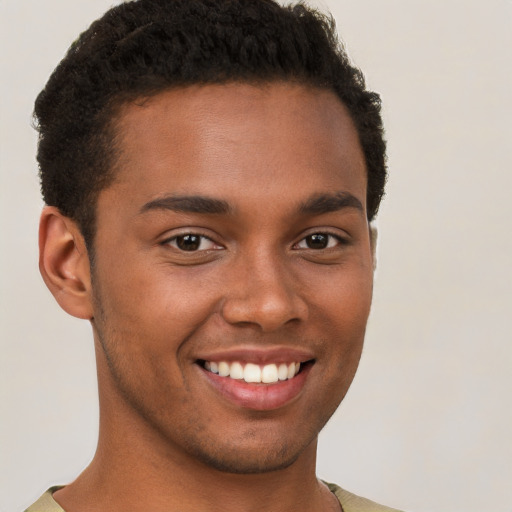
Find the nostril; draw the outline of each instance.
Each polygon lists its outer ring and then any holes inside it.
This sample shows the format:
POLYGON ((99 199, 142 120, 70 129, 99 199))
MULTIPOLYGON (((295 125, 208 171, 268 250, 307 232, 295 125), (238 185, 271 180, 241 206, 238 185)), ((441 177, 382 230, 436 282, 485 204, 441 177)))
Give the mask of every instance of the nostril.
POLYGON ((290 323, 298 323, 306 319, 307 314, 306 309, 303 305, 298 305, 296 300, 292 298, 283 298, 279 300, 275 297, 271 298, 254 295, 245 299, 232 299, 228 300, 223 304, 222 315, 226 322, 241 327, 247 327, 253 325, 258 325, 263 332, 268 332, 276 330, 290 323))

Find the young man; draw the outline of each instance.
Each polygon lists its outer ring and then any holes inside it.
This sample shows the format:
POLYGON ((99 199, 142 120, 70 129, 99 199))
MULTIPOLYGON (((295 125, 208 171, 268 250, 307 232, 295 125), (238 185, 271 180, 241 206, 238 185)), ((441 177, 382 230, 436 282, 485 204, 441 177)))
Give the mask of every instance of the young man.
POLYGON ((391 510, 318 480, 315 475, 316 437, 346 394, 358 365, 372 296, 373 244, 369 224, 378 210, 385 180, 385 153, 378 95, 366 90, 361 73, 352 67, 337 42, 332 22, 302 5, 286 9, 270 0, 137 0, 111 9, 74 43, 37 100, 35 112, 40 134, 38 157, 45 203, 40 226, 40 270, 47 285, 65 312, 92 322, 95 342, 100 400, 100 431, 97 452, 89 467, 70 485, 50 489, 29 511, 292 511, 369 511, 391 510))

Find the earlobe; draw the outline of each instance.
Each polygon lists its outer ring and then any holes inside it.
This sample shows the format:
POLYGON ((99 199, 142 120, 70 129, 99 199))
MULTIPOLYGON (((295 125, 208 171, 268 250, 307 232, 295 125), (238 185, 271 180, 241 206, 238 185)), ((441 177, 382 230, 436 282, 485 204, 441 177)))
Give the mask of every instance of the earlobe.
POLYGON ((55 207, 44 207, 41 216, 39 230, 39 268, 44 281, 59 304, 66 312, 73 316, 84 319, 91 319, 93 315, 89 258, 83 237, 76 223, 71 219, 65 216, 55 207))

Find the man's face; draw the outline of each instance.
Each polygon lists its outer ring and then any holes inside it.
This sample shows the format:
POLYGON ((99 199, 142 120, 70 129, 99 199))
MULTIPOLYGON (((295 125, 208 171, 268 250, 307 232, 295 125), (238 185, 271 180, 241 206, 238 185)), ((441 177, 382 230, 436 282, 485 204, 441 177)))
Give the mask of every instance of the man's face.
POLYGON ((353 378, 360 356, 372 292, 372 257, 366 213, 366 174, 364 158, 350 115, 333 93, 291 84, 277 83, 263 86, 236 84, 185 88, 162 93, 146 101, 123 107, 118 128, 120 156, 116 167, 117 181, 99 195, 97 214, 96 256, 93 278, 95 301, 94 329, 101 361, 108 361, 108 370, 100 375, 100 393, 109 395, 109 413, 113 419, 123 409, 124 428, 142 428, 164 439, 168 450, 225 471, 248 473, 277 469, 293 463, 307 448, 314 449, 316 436, 343 398, 353 378))

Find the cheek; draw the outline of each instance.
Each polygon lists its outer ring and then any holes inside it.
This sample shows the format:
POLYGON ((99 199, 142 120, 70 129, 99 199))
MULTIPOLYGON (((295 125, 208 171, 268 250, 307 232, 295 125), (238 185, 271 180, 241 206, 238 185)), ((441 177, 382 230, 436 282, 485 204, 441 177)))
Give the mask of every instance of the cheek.
POLYGON ((199 280, 189 275, 181 269, 174 271, 169 266, 155 265, 151 268, 147 265, 131 265, 129 269, 119 265, 108 268, 99 268, 96 282, 102 283, 100 287, 94 287, 98 306, 98 320, 103 319, 102 325, 116 338, 121 338, 126 349, 142 352, 150 347, 152 353, 156 356, 169 352, 170 348, 178 349, 182 342, 196 330, 212 312, 216 300, 209 291, 211 287, 205 286, 205 279, 199 280))
POLYGON ((336 329, 340 328, 342 332, 352 328, 356 330, 364 329, 370 311, 373 289, 373 271, 370 261, 363 261, 345 265, 334 266, 326 270, 321 268, 314 276, 304 276, 302 282, 306 283, 303 294, 309 296, 314 307, 319 314, 323 314, 330 319, 329 323, 336 329))
POLYGON ((307 291, 312 299, 310 307, 310 318, 312 326, 316 326, 317 333, 323 336, 322 353, 329 362, 329 376, 336 381, 339 388, 344 393, 350 384, 357 368, 362 350, 367 322, 371 306, 373 285, 373 271, 370 264, 357 264, 350 267, 348 265, 343 268, 333 268, 331 274, 315 280, 314 285, 307 291))

